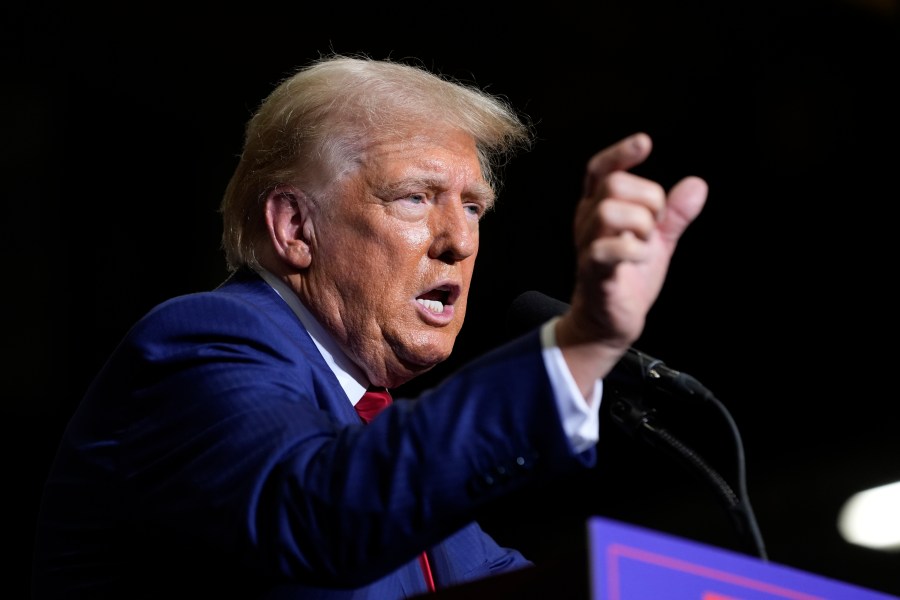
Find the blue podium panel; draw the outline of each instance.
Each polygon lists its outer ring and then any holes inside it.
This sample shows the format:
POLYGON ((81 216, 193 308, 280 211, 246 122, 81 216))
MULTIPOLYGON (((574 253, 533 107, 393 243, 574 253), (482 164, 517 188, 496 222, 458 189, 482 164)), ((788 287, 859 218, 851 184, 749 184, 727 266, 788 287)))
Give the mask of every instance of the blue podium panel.
POLYGON ((895 596, 873 591, 785 566, 763 561, 753 557, 600 517, 588 520, 588 552, 591 600, 645 600, 654 599, 677 600, 898 600, 895 596))

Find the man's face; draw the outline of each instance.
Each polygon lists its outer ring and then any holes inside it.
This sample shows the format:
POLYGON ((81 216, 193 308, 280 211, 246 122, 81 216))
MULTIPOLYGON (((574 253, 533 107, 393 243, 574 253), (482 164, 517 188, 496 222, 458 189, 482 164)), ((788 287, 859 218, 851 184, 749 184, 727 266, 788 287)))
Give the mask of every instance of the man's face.
POLYGON ((483 179, 473 138, 460 132, 436 127, 427 133, 417 130, 404 137, 392 138, 370 146, 363 156, 360 167, 326 189, 326 206, 316 216, 310 268, 304 282, 306 304, 317 314, 374 384, 395 387, 448 358, 464 321, 467 297, 479 243, 479 220, 493 201, 493 192, 483 179))

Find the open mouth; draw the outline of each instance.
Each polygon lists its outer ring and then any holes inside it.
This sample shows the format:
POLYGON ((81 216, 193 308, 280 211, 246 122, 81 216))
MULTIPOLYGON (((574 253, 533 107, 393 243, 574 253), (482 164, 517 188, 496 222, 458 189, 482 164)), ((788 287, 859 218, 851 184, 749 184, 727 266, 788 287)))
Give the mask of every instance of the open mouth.
POLYGON ((447 306, 452 305, 460 293, 458 286, 450 285, 443 285, 428 291, 415 298, 417 302, 431 312, 438 314, 442 314, 447 306))

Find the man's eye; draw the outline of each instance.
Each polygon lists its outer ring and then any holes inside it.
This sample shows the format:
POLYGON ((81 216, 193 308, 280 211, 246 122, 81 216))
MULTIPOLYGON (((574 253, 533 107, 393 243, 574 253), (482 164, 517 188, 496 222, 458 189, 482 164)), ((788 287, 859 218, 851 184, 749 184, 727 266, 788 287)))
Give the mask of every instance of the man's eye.
POLYGON ((478 204, 465 204, 465 210, 477 217, 480 217, 484 212, 484 207, 478 204))
POLYGON ((427 201, 427 196, 424 194, 411 194, 407 196, 406 195, 406 199, 414 203, 419 204, 423 203, 427 201))

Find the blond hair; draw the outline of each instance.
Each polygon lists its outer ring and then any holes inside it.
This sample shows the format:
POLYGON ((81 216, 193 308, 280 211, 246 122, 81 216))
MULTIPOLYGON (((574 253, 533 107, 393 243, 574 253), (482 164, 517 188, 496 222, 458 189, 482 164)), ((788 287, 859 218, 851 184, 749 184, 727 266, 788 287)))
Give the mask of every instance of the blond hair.
POLYGON ((411 124, 421 123, 424 128, 437 122, 465 131, 475 139, 484 178, 496 191, 499 185, 498 169, 518 150, 531 145, 531 128, 504 99, 415 65, 360 56, 331 55, 319 58, 282 81, 260 105, 246 125, 244 147, 238 164, 227 186, 220 207, 224 227, 222 241, 228 269, 234 271, 243 266, 258 266, 255 246, 265 235, 263 206, 268 193, 281 183, 315 188, 322 178, 333 179, 348 169, 371 140, 400 133, 411 124))

